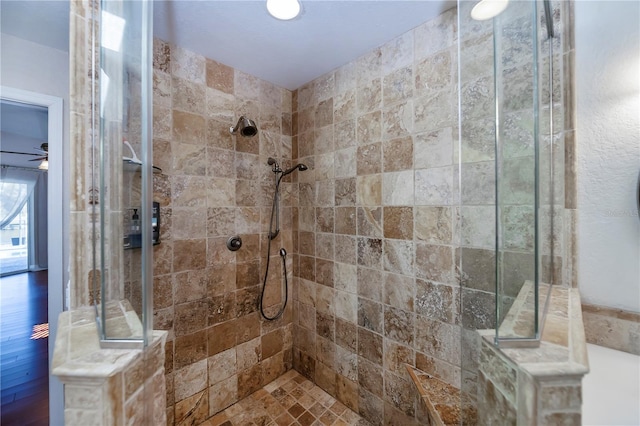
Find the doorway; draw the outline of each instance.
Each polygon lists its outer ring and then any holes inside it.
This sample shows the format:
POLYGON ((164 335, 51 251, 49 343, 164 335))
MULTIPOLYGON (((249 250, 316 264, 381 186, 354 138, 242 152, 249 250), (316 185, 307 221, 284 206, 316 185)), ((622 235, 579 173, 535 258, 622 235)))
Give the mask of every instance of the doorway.
POLYGON ((47 151, 40 148, 48 148, 48 108, 0 99, 0 131, 2 139, 0 154, 0 368, 1 398, 2 406, 0 420, 3 425, 22 424, 27 420, 34 425, 45 425, 49 423, 48 400, 48 338, 47 207, 47 151))
MULTIPOLYGON (((26 250, 27 272, 0 276, 0 301, 2 312, 1 325, 0 357, 2 361, 2 424, 57 424, 63 421, 63 388, 59 380, 49 375, 58 316, 63 309, 63 298, 65 240, 63 230, 65 226, 64 215, 64 203, 44 202, 36 193, 44 191, 50 200, 63 200, 63 102, 61 98, 7 87, 0 87, 0 97, 3 105, 7 103, 34 110, 40 110, 45 114, 46 142, 37 143, 32 139, 19 150, 6 147, 7 139, 3 133, 2 151, 33 152, 36 168, 23 164, 8 164, 10 154, 2 154, 2 165, 11 167, 2 167, 2 181, 24 182, 24 177, 40 167, 40 179, 36 179, 27 200, 23 202, 16 216, 23 215, 24 244, 20 234, 17 246, 21 257, 26 250), (43 172, 43 159, 49 167, 43 172), (43 220, 49 225, 37 224, 43 220)), ((15 237, 7 237, 12 245, 15 237)))
MULTIPOLYGON (((6 221, 6 225, 0 227, 0 276, 4 276, 17 273, 29 271, 29 223, 30 225, 28 202, 24 202, 22 206, 16 213, 10 221, 6 221)), ((27 192, 27 184, 14 183, 7 186, 11 187, 0 190, 0 198, 7 192, 16 193, 23 193, 27 192)), ((3 200, 2 205, 6 204, 3 200)))

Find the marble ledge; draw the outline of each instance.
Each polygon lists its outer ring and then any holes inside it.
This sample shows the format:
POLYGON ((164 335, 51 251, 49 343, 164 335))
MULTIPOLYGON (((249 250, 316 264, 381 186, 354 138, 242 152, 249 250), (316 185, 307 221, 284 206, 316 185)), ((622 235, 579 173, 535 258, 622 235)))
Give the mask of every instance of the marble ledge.
MULTIPOLYGON (((540 345, 536 348, 516 348, 498 347, 499 351, 520 368, 540 380, 551 380, 580 378, 589 372, 585 332, 582 316, 580 293, 578 289, 559 286, 554 286, 550 295, 551 299, 549 304, 550 308, 544 317, 540 345)), ((494 346, 495 330, 477 330, 486 344, 494 346)))
MULTIPOLYGON (((116 374, 123 371, 137 359, 146 350, 138 349, 104 349, 100 347, 99 334, 95 317, 95 307, 86 307, 75 310, 62 312, 59 317, 58 331, 55 343, 51 371, 52 375, 57 376, 64 383, 99 383, 116 374)), ((151 341, 147 350, 158 347, 163 347, 167 337, 167 331, 154 330, 151 341)))

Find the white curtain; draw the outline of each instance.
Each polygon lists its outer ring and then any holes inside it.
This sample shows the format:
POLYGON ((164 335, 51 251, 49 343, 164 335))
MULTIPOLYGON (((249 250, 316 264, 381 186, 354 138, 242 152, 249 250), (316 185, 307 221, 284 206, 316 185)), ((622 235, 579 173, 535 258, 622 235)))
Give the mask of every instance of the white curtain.
POLYGON ((42 172, 36 169, 32 171, 24 169, 19 169, 7 167, 0 168, 0 230, 9 224, 21 210, 30 197, 36 183, 42 172))

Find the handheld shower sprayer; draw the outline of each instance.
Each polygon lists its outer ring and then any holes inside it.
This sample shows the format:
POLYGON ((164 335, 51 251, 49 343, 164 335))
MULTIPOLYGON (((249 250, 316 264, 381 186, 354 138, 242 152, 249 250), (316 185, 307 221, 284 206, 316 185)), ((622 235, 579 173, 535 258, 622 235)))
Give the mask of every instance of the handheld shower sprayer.
POLYGON ((291 173, 296 170, 303 171, 307 170, 309 168, 304 164, 300 163, 290 168, 283 172, 281 177, 283 177, 291 173))
POLYGON ((286 263, 286 257, 287 253, 284 247, 280 249, 279 254, 282 260, 282 265, 284 281, 284 302, 277 313, 271 317, 266 314, 264 308, 264 296, 269 270, 271 247, 271 243, 279 234, 279 203, 280 197, 279 192, 279 188, 282 178, 296 170, 304 171, 309 168, 305 165, 300 163, 284 171, 280 167, 277 161, 273 158, 269 156, 267 163, 272 169, 275 175, 275 181, 276 185, 273 200, 270 220, 269 225, 267 254, 266 257, 266 266, 262 289, 261 297, 259 301, 259 306, 262 317, 270 321, 280 318, 283 314, 287 304, 288 292, 288 283, 286 263))

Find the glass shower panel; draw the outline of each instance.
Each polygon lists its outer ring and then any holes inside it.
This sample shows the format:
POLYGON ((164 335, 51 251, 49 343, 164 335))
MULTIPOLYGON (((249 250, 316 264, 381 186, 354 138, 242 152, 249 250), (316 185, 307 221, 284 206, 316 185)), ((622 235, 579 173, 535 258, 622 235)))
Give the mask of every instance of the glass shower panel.
POLYGON ((558 227, 558 211, 564 195, 557 180, 564 162, 555 136, 552 140, 553 112, 561 108, 555 98, 561 90, 554 86, 553 64, 560 61, 552 55, 546 31, 543 1, 511 1, 505 11, 492 19, 478 21, 471 19, 471 11, 478 1, 459 0, 458 4, 459 94, 459 137, 458 150, 460 193, 458 237, 461 244, 457 261, 461 287, 460 309, 462 321, 461 362, 462 424, 477 424, 476 409, 485 382, 479 373, 481 338, 489 339, 496 345, 535 346, 539 344, 539 316, 550 284, 558 281, 561 261, 557 239, 550 238, 558 227))
POLYGON ((101 307, 100 318, 103 343, 122 346, 135 346, 144 344, 149 336, 151 327, 149 304, 151 273, 151 215, 152 205, 150 193, 151 172, 151 110, 150 105, 151 1, 124 2, 102 1, 100 7, 99 54, 99 73, 96 77, 99 89, 98 106, 100 129, 100 219, 101 307))
POLYGON ((536 2, 510 2, 506 10, 494 19, 494 64, 496 99, 496 229, 496 320, 497 324, 496 339, 535 339, 538 334, 538 245, 536 241, 539 224, 538 158, 539 154, 539 97, 536 2))

